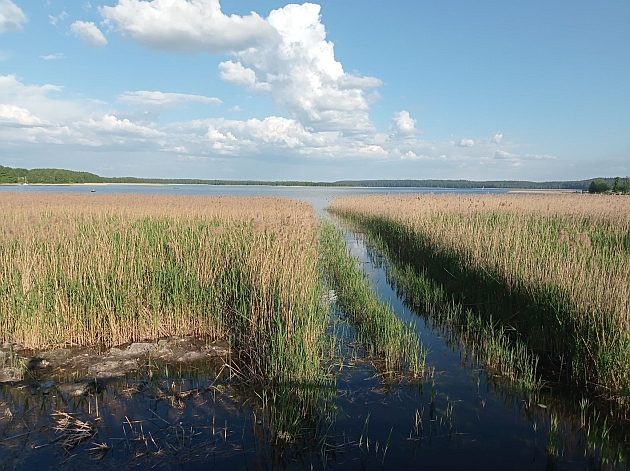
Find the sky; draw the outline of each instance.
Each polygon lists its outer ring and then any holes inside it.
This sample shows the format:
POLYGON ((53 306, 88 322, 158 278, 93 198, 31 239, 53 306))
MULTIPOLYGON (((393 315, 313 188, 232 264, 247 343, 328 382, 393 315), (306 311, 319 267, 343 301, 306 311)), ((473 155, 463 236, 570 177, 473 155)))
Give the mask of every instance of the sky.
POLYGON ((31 168, 67 168, 111 176, 182 178, 332 181, 346 179, 380 179, 565 180, 630 174, 630 1, 454 0, 333 0, 294 5, 274 0, 0 0, 0 165, 31 168))

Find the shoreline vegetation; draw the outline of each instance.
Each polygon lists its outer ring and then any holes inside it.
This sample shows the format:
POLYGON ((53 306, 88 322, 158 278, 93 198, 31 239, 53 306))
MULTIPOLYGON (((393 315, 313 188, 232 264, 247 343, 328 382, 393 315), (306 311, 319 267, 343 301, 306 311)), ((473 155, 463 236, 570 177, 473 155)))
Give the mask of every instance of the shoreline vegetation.
POLYGON ((5 193, 0 200, 0 324, 1 340, 33 349, 96 345, 110 346, 170 336, 194 336, 227 342, 238 357, 244 376, 268 381, 320 383, 326 380, 321 361, 329 309, 322 301, 317 223, 313 209, 305 203, 276 198, 121 196, 53 195, 5 193))
MULTIPOLYGON (((449 195, 377 196, 342 197, 334 201, 330 211, 366 233, 401 269, 394 279, 412 305, 445 312, 446 321, 453 322, 453 317, 468 330, 471 324, 482 333, 481 322, 498 330, 518 354, 532 364, 543 382, 576 385, 584 392, 611 402, 616 410, 627 417, 630 406, 630 328, 630 201, 612 196, 585 199, 576 195, 515 195, 453 196, 449 195), (449 303, 456 306, 454 316, 445 307, 449 303)), ((528 373, 526 383, 534 384, 528 373)))
MULTIPOLYGON (((45 430, 51 419, 78 417, 92 421, 95 434, 110 427, 98 414, 112 406, 105 398, 132 375, 138 378, 123 386, 125 408, 142 395, 171 404, 149 418, 170 417, 170 411, 201 401, 252 414, 257 447, 268 445, 280 461, 295 464, 294 457, 315 452, 327 468, 328 453, 376 450, 379 460, 407 448, 408 441, 468 434, 468 421, 455 428, 457 415, 485 408, 485 396, 513 401, 532 425, 534 436, 548 437, 547 454, 553 459, 563 456, 566 438, 602 463, 625 463, 625 429, 612 429, 628 410, 630 332, 628 325, 630 266, 630 199, 610 196, 546 195, 425 195, 346 197, 335 200, 329 211, 341 219, 318 218, 312 205, 285 198, 269 197, 56 194, 5 192, 0 201, 0 370, 12 375, 0 389, 8 439, 29 438, 33 429, 45 430), (361 264, 383 254, 387 261, 371 263, 396 297, 421 315, 429 331, 403 319, 387 302, 361 264), (471 391, 462 392, 430 350, 439 337, 457 348, 455 363, 472 367, 462 373, 471 391), (391 428, 376 431, 369 419, 374 407, 387 407, 393 397, 405 403, 403 412, 393 403, 391 428), (339 402, 357 405, 364 415, 349 424, 339 402), (20 408, 24 395, 38 394, 43 404, 29 411, 20 408), (560 383, 579 396, 579 407, 557 387, 560 383), (42 427, 22 418, 36 410, 42 427), (64 402, 60 409, 50 409, 50 398, 64 402), (483 376, 492 394, 478 390, 483 376), (356 234, 336 228, 340 220, 356 234), (17 423, 29 424, 29 430, 18 429, 17 423), (362 249, 357 252, 347 249, 355 243, 362 249), (404 422, 415 427, 406 435, 404 422)), ((103 433, 102 446, 115 447, 118 439, 103 433)), ((147 420, 144 404, 136 419, 127 426, 147 420)), ((226 441, 230 433, 226 419, 222 434, 226 441)))
POLYGON ((343 232, 329 222, 322 222, 321 229, 322 261, 324 273, 329 285, 334 288, 334 295, 338 307, 356 329, 357 339, 365 348, 369 358, 377 362, 377 368, 382 365, 383 375, 388 377, 421 378, 425 373, 426 352, 422 347, 413 325, 408 325, 399 319, 389 305, 380 301, 367 280, 359 263, 348 251, 343 236, 343 232))
POLYGON ((227 342, 235 367, 245 379, 257 379, 264 383, 325 385, 335 381, 325 367, 331 356, 331 308, 330 289, 339 294, 337 304, 357 330, 357 339, 375 363, 382 363, 388 373, 419 378, 424 370, 424 353, 413 329, 399 321, 392 309, 380 302, 371 290, 357 261, 346 251, 341 233, 317 218, 311 205, 284 198, 122 195, 36 194, 6 193, 0 202, 0 341, 34 351, 70 347, 110 347, 171 337, 192 337, 227 342))
POLYGON ((241 180, 191 179, 169 179, 126 177, 103 177, 92 173, 61 169, 28 169, 0 166, 0 185, 38 184, 49 185, 94 184, 167 184, 182 185, 193 184, 223 186, 232 185, 257 186, 294 186, 317 187, 354 187, 369 188, 390 187, 423 188, 478 189, 552 190, 588 191, 594 182, 599 183, 601 188, 615 189, 615 180, 620 193, 627 186, 630 192, 630 180, 612 177, 570 181, 550 181, 544 182, 522 181, 500 181, 496 180, 482 181, 457 180, 419 179, 387 180, 345 180, 329 182, 319 181, 263 181, 241 180))

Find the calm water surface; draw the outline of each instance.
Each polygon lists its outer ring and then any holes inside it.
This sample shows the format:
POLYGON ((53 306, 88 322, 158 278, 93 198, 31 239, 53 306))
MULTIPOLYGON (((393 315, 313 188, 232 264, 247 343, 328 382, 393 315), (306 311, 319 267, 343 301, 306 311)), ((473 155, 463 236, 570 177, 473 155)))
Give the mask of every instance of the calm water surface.
POLYGON ((107 184, 101 185, 0 185, 0 191, 20 192, 73 193, 90 193, 95 189, 95 195, 102 194, 148 194, 171 195, 222 196, 274 196, 292 198, 310 203, 320 212, 326 207, 332 199, 339 196, 361 194, 422 193, 506 193, 505 189, 472 189, 468 190, 429 188, 382 188, 328 187, 293 187, 271 186, 234 185, 126 185, 107 184))

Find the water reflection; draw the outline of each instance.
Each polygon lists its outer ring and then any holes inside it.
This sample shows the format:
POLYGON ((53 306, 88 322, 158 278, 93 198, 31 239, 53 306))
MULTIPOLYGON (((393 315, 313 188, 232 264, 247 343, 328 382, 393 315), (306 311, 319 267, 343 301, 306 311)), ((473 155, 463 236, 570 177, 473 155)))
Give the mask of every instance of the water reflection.
POLYGON ((396 287, 395 278, 391 276, 389 262, 365 242, 361 235, 349 233, 347 241, 353 253, 363 262, 366 273, 381 298, 390 303, 397 314, 407 321, 415 319, 418 332, 424 345, 429 351, 426 364, 435 368, 431 396, 442 397, 442 409, 446 411, 445 418, 456 415, 456 432, 463 434, 460 443, 464 448, 474 446, 478 450, 470 450, 471 456, 479 450, 495 453, 503 457, 510 468, 531 465, 538 467, 544 462, 546 468, 586 467, 595 469, 612 467, 626 469, 630 446, 630 436, 627 425, 618 422, 614 424, 606 414, 588 401, 547 386, 538 391, 526 393, 512 382, 480 367, 476 353, 477 345, 466 341, 453 329, 422 312, 413 312, 405 302, 404 294, 396 287), (521 443, 521 451, 528 450, 531 458, 517 457, 508 452, 510 442, 521 443))

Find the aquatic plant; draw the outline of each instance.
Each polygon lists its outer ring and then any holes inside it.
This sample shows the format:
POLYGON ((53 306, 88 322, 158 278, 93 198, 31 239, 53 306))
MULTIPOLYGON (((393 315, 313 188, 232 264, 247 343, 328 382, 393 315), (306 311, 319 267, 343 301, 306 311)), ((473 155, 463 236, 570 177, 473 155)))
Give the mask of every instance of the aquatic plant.
POLYGON ((419 196, 353 197, 336 200, 331 207, 333 212, 350 220, 364 231, 383 240, 390 256, 410 265, 414 271, 438 283, 456 302, 467 306, 487 319, 492 318, 510 337, 522 340, 529 350, 537 355, 553 378, 576 382, 626 408, 630 382, 630 246, 630 201, 624 198, 603 196, 595 198, 584 195, 528 195, 442 196, 419 196))
POLYGON ((274 381, 323 381, 322 348, 329 312, 321 297, 317 225, 312 208, 304 203, 272 198, 231 198, 185 197, 4 194, 0 204, 0 339, 32 348, 72 345, 112 345, 173 335, 190 335, 229 340, 244 376, 274 381))
POLYGON ((337 304, 356 329, 358 340, 366 349, 369 356, 383 360, 385 371, 391 373, 404 373, 417 376, 424 372, 426 355, 412 325, 406 324, 398 318, 389 306, 380 301, 367 280, 356 259, 349 254, 343 239, 343 233, 327 222, 323 222, 321 228, 322 262, 326 276, 331 286, 336 287, 337 304))

